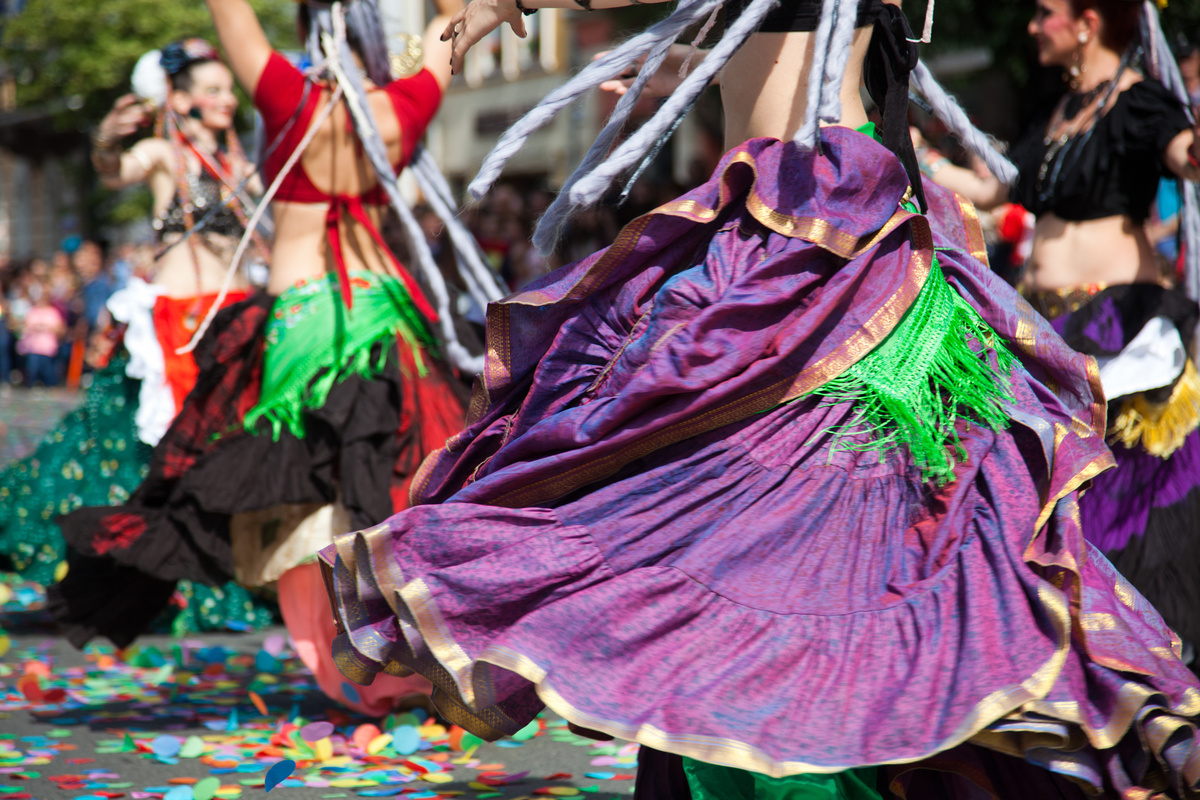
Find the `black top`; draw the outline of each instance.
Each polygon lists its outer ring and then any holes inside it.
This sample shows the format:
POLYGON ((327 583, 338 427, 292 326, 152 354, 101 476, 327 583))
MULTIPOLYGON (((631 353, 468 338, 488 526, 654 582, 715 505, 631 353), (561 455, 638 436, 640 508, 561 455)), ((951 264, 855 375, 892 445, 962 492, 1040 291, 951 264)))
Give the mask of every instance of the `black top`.
MULTIPOLYGON (((191 196, 191 213, 194 224, 205 221, 204 231, 234 237, 241 236, 245 229, 234 210, 225 202, 222 184, 205 170, 188 176, 189 189, 191 196)), ((154 222, 154 227, 160 236, 168 234, 185 233, 189 230, 185 209, 177 192, 163 216, 154 222)))
MULTIPOLYGON (((823 3, 819 0, 783 0, 769 11, 757 30, 761 32, 812 32, 816 30, 820 20, 823 3)), ((856 28, 866 27, 875 20, 882 8, 882 0, 859 0, 856 28)), ((751 0, 727 0, 725 7, 727 23, 736 18, 747 8, 751 0)))
POLYGON ((1021 174, 1010 198, 1034 214, 1053 213, 1065 220, 1080 221, 1126 214, 1136 222, 1144 222, 1155 197, 1160 177, 1168 174, 1162 154, 1172 139, 1190 126, 1183 106, 1160 82, 1146 78, 1120 94, 1111 109, 1096 122, 1090 137, 1080 134, 1051 160, 1044 180, 1037 179, 1049 148, 1044 139, 1054 108, 1046 109, 1010 153, 1021 174))

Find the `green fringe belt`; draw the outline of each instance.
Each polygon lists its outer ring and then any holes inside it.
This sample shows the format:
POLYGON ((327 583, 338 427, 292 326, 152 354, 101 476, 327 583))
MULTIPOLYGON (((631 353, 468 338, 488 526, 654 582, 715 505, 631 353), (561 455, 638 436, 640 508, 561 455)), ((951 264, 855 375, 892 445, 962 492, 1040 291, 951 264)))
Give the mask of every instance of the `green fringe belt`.
POLYGON ((278 440, 285 425, 294 436, 304 437, 304 411, 323 407, 334 385, 352 375, 370 379, 380 374, 386 364, 388 347, 373 359, 370 355, 375 344, 401 338, 411 347, 421 376, 426 374, 421 350, 433 346, 435 340, 428 321, 420 314, 402 283, 392 276, 358 270, 350 275, 353 309, 347 309, 340 298, 336 276, 331 275, 292 286, 276 299, 266 330, 262 388, 259 403, 244 416, 245 429, 254 434, 261 418, 269 421, 273 439, 278 440))
POLYGON ((835 379, 810 393, 837 403, 852 401, 856 404, 853 421, 835 430, 835 450, 877 451, 882 455, 898 446, 906 447, 925 479, 941 484, 951 481, 957 460, 966 457, 955 424, 961 418, 999 431, 1009 422, 1002 406, 1013 399, 1007 378, 1014 360, 1011 353, 987 323, 946 281, 935 255, 932 268, 916 300, 893 331, 879 346, 835 379), (867 442, 850 440, 865 433, 873 434, 867 442))

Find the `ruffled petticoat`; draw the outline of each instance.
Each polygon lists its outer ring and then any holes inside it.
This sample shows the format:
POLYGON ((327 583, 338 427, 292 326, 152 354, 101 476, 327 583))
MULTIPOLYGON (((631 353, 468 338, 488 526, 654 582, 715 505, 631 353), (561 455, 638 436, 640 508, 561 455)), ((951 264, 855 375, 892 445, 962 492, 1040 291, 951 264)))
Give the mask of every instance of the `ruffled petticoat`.
MULTIPOLYGON (((396 698, 358 704, 343 695, 333 663, 323 670, 334 631, 314 555, 334 534, 380 521, 405 505, 408 486, 422 458, 460 428, 463 405, 450 378, 428 354, 422 356, 417 337, 400 330, 406 310, 393 279, 364 275, 355 277, 355 312, 345 312, 332 282, 314 281, 294 287, 278 298, 256 296, 222 310, 196 352, 199 376, 178 417, 155 449, 148 477, 128 501, 117 507, 82 508, 60 520, 65 538, 78 557, 65 580, 50 589, 51 607, 69 639, 78 646, 100 634, 123 646, 144 631, 180 579, 216 585, 237 576, 248 586, 279 580, 280 606, 300 652, 330 695, 371 713, 386 713, 396 698), (267 575, 259 562, 234 567, 238 544, 231 540, 231 526, 242 532, 242 554, 284 553, 267 575), (287 546, 297 530, 276 523, 283 519, 303 519, 335 506, 339 510, 302 529, 316 538, 287 546)), ((427 685, 410 680, 404 694, 427 685)))
POLYGON ((1081 534, 1077 490, 1110 466, 1095 362, 1072 351, 1034 311, 985 267, 981 232, 970 208, 931 185, 929 218, 902 209, 909 185, 898 159, 874 141, 844 128, 828 128, 818 157, 773 140, 752 140, 728 152, 710 182, 628 225, 610 248, 560 270, 488 310, 488 366, 476 386, 467 429, 424 464, 413 489, 416 506, 323 551, 346 633, 338 639, 338 666, 355 681, 414 670, 432 679, 439 705, 451 719, 488 738, 512 733, 546 705, 576 724, 689 758, 776 776, 891 764, 892 791, 959 790, 958 779, 996 796, 1010 766, 1037 765, 1096 789, 1138 798, 1200 782, 1200 746, 1193 738, 1200 688, 1179 659, 1179 640, 1081 534), (881 350, 934 279, 946 282, 984 324, 969 342, 983 364, 1010 350, 1003 427, 958 421, 950 481, 933 482, 905 451, 879 452, 856 404, 825 391, 881 350))
MULTIPOLYGON (((128 375, 129 359, 120 353, 105 367, 96 371, 79 407, 60 420, 30 456, 10 464, 0 471, 0 565, 35 583, 50 585, 66 570, 67 547, 55 519, 87 505, 117 505, 126 502, 150 469, 151 448, 139 440, 137 421, 144 383, 128 375)), ((155 621, 178 632, 263 628, 274 621, 273 605, 230 582, 218 588, 181 582, 168 614, 155 621)))
POLYGON ((1073 292, 1074 301, 1062 304, 1046 303, 1047 293, 1038 293, 1030 298, 1072 348, 1097 358, 1108 406, 1108 438, 1118 467, 1099 476, 1079 502, 1085 538, 1104 552, 1124 576, 1156 607, 1170 627, 1192 646, 1200 645, 1200 376, 1189 354, 1200 309, 1181 292, 1150 284, 1126 284, 1073 292))

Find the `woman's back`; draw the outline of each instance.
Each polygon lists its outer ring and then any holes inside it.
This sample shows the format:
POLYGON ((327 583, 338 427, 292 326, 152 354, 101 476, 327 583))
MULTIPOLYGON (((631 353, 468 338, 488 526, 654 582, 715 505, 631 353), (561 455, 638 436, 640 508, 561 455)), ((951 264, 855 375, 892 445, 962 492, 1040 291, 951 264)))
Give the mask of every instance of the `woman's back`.
MULTIPOLYGON (((268 291, 277 294, 298 281, 337 270, 333 250, 328 246, 331 202, 299 202, 276 197, 272 207, 276 226, 276 242, 268 291)), ((358 140, 351 128, 350 114, 344 102, 339 102, 317 130, 295 168, 303 171, 318 192, 329 197, 362 197, 379 194, 380 181, 362 154, 358 140)), ((347 270, 388 271, 388 256, 380 250, 369 231, 358 221, 346 214, 338 213, 336 223, 347 270)), ((395 164, 401 161, 401 123, 387 94, 381 91, 371 91, 368 98, 390 161, 395 164)), ((378 230, 384 219, 386 206, 376 203, 364 203, 363 208, 372 225, 378 230)), ((322 115, 331 99, 329 90, 321 87, 315 114, 322 115)))

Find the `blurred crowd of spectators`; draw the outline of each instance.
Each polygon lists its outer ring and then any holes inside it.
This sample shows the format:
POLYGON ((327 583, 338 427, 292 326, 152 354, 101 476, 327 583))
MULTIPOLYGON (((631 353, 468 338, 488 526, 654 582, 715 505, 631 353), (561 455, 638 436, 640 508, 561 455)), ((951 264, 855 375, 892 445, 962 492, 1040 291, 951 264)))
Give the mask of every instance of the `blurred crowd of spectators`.
MULTIPOLYGON (((134 275, 152 281, 154 258, 153 244, 123 245, 109 251, 95 241, 82 241, 73 247, 55 252, 51 258, 10 259, 0 254, 0 392, 12 387, 77 386, 87 366, 86 352, 95 335, 108 329, 107 299, 134 275)), ((606 205, 581 213, 571 220, 555 252, 544 258, 530 244, 534 225, 554 197, 544 189, 523 189, 510 184, 498 186, 486 199, 463 210, 463 219, 480 244, 494 270, 511 290, 516 290, 561 265, 581 258, 609 245, 626 222, 678 196, 682 188, 670 182, 644 180, 637 183, 625 205, 606 205)), ((435 255, 446 268, 447 277, 454 278, 448 239, 437 216, 426 209, 417 213, 435 255)))
POLYGON ((98 242, 81 241, 68 250, 59 250, 49 259, 12 259, 0 254, 0 391, 7 391, 9 386, 42 386, 77 385, 84 370, 84 356, 91 334, 107 325, 108 318, 105 304, 112 293, 123 286, 131 275, 148 272, 153 259, 153 251, 150 245, 125 245, 108 254, 98 242))

